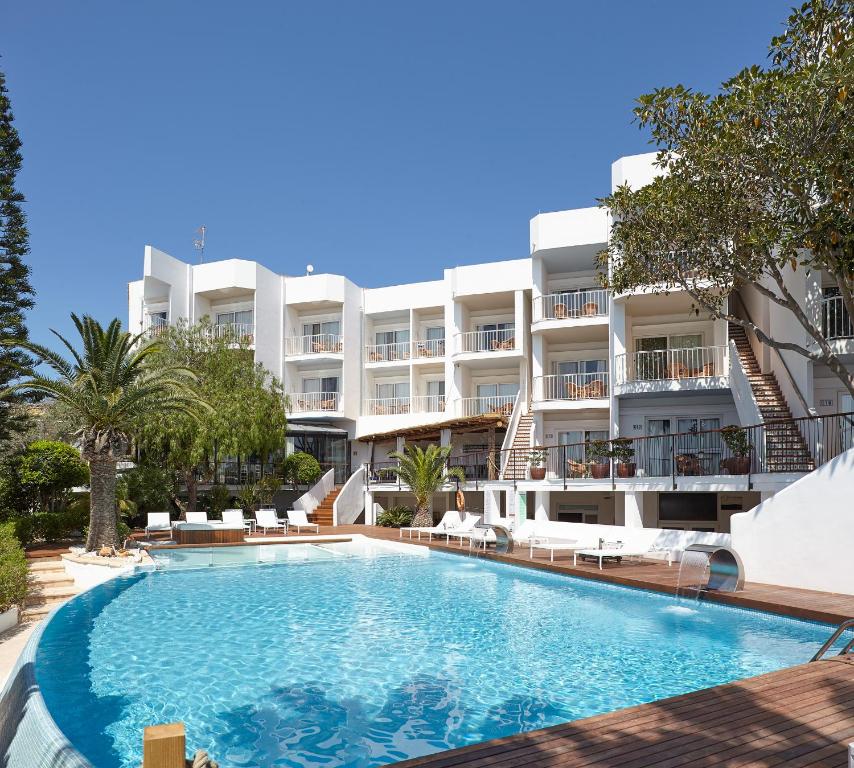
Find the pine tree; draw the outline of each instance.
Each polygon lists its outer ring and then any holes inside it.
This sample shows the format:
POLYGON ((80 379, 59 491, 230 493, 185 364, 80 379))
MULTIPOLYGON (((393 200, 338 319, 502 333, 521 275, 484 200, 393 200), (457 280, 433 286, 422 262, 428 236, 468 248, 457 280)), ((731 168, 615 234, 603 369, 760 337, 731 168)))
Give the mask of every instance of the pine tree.
MULTIPOLYGON (((34 361, 24 350, 5 345, 27 340, 27 334, 24 318, 25 311, 33 306, 33 290, 30 283, 30 269, 23 259, 29 254, 28 233, 25 214, 22 208, 24 197, 16 188, 15 183, 22 160, 20 152, 21 142, 16 129, 6 86, 4 73, 0 70, 0 338, 5 342, 0 348, 0 391, 4 390, 15 379, 29 372, 34 361)), ((27 399, 24 394, 7 394, 0 401, 0 444, 26 428, 28 419, 26 411, 21 404, 27 399)))

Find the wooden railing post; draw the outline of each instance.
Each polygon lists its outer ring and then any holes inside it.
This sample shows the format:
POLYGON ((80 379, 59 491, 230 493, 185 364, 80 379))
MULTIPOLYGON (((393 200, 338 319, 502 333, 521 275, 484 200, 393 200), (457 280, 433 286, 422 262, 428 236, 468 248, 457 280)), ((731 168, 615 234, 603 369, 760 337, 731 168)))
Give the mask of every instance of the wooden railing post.
POLYGON ((185 768, 186 743, 184 723, 172 723, 149 726, 144 729, 143 742, 143 768, 185 768))

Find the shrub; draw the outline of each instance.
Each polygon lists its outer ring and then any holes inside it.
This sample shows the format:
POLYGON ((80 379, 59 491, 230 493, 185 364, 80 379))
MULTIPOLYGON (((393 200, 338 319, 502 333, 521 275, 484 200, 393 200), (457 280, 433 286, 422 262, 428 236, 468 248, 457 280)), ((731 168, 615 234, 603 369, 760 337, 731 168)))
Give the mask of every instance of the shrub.
POLYGON ((219 484, 213 484, 206 495, 207 507, 207 511, 213 516, 220 516, 223 510, 228 508, 231 497, 231 494, 227 486, 219 484))
POLYGON ((127 486, 127 497, 136 504, 137 511, 142 514, 152 511, 161 511, 169 508, 171 500, 170 490, 173 484, 173 476, 165 469, 152 463, 143 463, 123 473, 127 486))
POLYGON ((262 505, 271 505, 275 494, 281 488, 281 480, 276 474, 268 474, 261 478, 257 484, 258 499, 262 505))
POLYGON ((22 450, 8 457, 3 463, 2 504, 16 515, 27 514, 31 512, 55 512, 63 508, 69 501, 71 488, 89 483, 88 467, 74 447, 59 441, 38 440, 33 442, 22 450))
POLYGON ((397 505, 389 508, 380 513, 377 518, 376 524, 385 527, 399 528, 409 526, 413 520, 414 514, 413 510, 401 505, 397 505))
POLYGON ((285 482, 291 483, 293 485, 310 485, 316 482, 322 474, 322 470, 316 458, 310 454, 303 452, 295 452, 285 457, 282 464, 282 476, 285 482))
POLYGON ((0 525, 0 611, 4 611, 15 605, 23 603, 26 594, 27 578, 27 567, 23 548, 15 533, 15 528, 13 524, 0 525))

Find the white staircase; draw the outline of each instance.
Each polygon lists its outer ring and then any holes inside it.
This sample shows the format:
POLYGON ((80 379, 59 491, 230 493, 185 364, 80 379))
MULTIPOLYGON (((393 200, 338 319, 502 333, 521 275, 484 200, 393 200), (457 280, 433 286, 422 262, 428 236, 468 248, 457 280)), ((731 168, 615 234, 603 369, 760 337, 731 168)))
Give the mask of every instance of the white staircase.
POLYGON ((504 465, 501 477, 506 480, 521 480, 526 479, 531 446, 531 434, 533 423, 533 415, 529 412, 520 415, 513 438, 511 446, 512 450, 504 465))

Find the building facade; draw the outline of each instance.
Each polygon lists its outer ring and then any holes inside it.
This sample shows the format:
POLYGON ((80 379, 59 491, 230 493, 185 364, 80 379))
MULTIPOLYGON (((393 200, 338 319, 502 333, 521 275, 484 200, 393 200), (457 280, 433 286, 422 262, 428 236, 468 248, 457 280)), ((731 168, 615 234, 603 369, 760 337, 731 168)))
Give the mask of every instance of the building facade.
MULTIPOLYGON (((730 514, 751 508, 851 443, 849 422, 831 415, 854 410, 850 398, 830 372, 797 355, 773 351, 725 321, 695 316, 686 292, 655 293, 650 289, 616 297, 600 287, 595 258, 607 246, 610 224, 607 213, 597 207, 541 214, 530 221, 530 255, 515 260, 450 268, 434 281, 365 289, 347 277, 328 274, 281 276, 254 262, 237 259, 191 265, 147 245, 142 279, 129 284, 129 330, 156 335, 164 325, 210 317, 214 333, 238 334, 253 346, 256 359, 282 381, 290 397, 288 449, 313 452, 341 485, 357 472, 361 499, 340 522, 372 518, 375 506, 408 501, 406 489, 397 487, 388 454, 410 442, 452 444, 452 462, 465 467, 468 506, 492 517, 547 515, 550 519, 728 532, 730 514), (749 450, 745 459, 720 430, 731 425, 744 426, 749 450), (601 455, 613 438, 626 438, 622 456, 601 455)), ((830 282, 819 275, 794 272, 789 286, 847 360, 854 360, 854 328, 830 282)), ((806 344, 804 329, 748 286, 730 298, 732 312, 806 344)), ((612 165, 612 183, 639 186, 653 178, 652 154, 622 158, 612 165)), ((453 488, 434 498, 436 513, 453 504, 453 488)))

